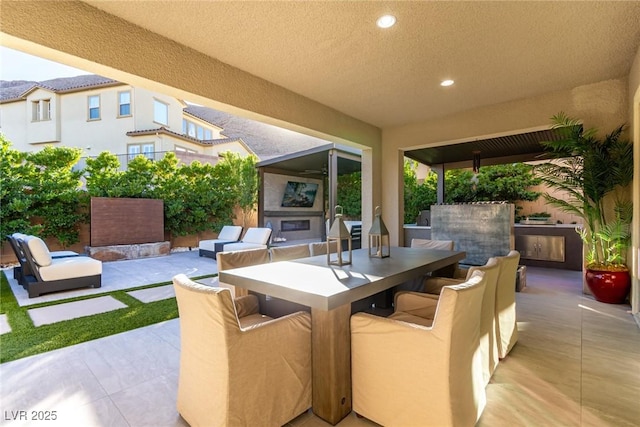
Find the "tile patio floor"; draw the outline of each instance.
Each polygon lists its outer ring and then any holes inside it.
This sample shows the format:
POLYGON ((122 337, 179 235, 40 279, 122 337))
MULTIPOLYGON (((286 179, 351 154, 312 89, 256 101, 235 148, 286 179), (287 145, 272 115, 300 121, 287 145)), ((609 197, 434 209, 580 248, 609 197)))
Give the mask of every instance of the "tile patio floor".
MULTIPOLYGON (((499 426, 637 426, 640 418, 640 330, 628 311, 630 306, 601 304, 581 293, 580 272, 527 268, 527 289, 517 295, 520 340, 507 358, 502 361, 487 388, 488 404, 478 425, 492 427, 499 426)), ((180 347, 179 319, 170 321, 0 365, 0 426, 161 426, 187 426, 175 410, 180 347), (57 421, 20 421, 11 418, 34 415, 33 411, 56 411, 57 421)), ((329 425, 307 412, 291 422, 289 426, 320 427, 329 425)), ((340 423, 340 427, 376 425, 364 419, 359 419, 352 413, 340 423)), ((151 282, 161 281, 154 276, 151 282)))

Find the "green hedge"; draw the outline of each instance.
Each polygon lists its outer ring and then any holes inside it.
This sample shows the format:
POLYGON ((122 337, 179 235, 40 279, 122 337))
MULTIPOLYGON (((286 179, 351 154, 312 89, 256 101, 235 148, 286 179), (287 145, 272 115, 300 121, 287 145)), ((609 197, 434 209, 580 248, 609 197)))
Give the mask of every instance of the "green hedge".
POLYGON ((67 147, 47 147, 35 153, 22 153, 12 148, 10 142, 0 133, 1 148, 0 157, 0 171, 2 182, 0 189, 0 230, 2 236, 18 231, 56 238, 64 247, 78 242, 80 225, 90 221, 88 208, 91 197, 161 198, 164 202, 165 228, 173 236, 193 234, 208 230, 217 230, 234 220, 234 207, 240 207, 246 219, 255 208, 257 200, 257 175, 255 156, 241 157, 235 153, 225 153, 220 162, 214 166, 196 161, 188 165, 179 163, 174 153, 167 153, 160 161, 151 161, 141 154, 127 163, 127 170, 123 171, 117 156, 105 151, 95 158, 88 158, 85 169, 74 169, 81 156, 81 150, 67 147))

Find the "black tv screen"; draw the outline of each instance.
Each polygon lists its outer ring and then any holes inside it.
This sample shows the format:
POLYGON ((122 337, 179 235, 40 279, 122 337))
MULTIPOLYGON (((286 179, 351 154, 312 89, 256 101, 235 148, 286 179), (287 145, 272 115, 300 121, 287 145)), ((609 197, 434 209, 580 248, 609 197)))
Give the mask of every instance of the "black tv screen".
POLYGON ((281 205, 283 207, 313 207, 314 202, 318 187, 317 183, 294 182, 290 181, 287 184, 281 205))

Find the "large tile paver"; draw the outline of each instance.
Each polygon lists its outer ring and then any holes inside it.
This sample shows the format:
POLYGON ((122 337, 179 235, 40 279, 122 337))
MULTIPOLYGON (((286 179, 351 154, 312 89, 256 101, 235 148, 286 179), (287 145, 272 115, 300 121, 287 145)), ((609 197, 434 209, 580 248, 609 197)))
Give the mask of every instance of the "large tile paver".
POLYGON ((167 285, 151 288, 132 291, 126 293, 144 303, 148 303, 158 301, 175 297, 175 293, 173 285, 167 285))
POLYGON ((11 332, 11 328, 8 322, 6 314, 2 314, 1 316, 0 314, 0 334, 4 334, 10 332, 11 332))
POLYGON ((90 299, 60 304, 44 307, 27 310, 36 327, 62 321, 106 312, 128 307, 125 304, 110 296, 103 296, 90 299))

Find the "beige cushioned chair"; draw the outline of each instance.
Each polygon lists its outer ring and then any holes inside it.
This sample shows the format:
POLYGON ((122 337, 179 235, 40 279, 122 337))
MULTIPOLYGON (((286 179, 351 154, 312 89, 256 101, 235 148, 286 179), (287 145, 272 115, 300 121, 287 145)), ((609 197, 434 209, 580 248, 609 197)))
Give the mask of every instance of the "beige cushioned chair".
MULTIPOLYGON (((218 272, 230 269, 243 267, 261 264, 269 262, 269 251, 265 248, 260 248, 256 249, 242 250, 236 251, 222 252, 218 253, 216 258, 217 262, 218 272)), ((248 291, 246 289, 236 288, 232 285, 221 282, 215 277, 213 281, 213 286, 225 287, 230 289, 233 297, 248 295, 248 291)))
POLYGON ((308 244, 301 244, 297 245, 294 245, 277 247, 273 247, 270 249, 271 259, 272 262, 283 261, 309 257, 311 256, 310 249, 308 244))
POLYGON ((411 241, 411 248, 426 248, 433 249, 450 250, 454 250, 454 241, 450 240, 434 240, 414 238, 411 241))
MULTIPOLYGON (((323 242, 319 242, 309 243, 309 247, 311 256, 326 255, 327 253, 327 241, 323 242)), ((331 248, 331 253, 337 253, 337 242, 333 240, 330 244, 331 248)))
POLYGON ((244 327, 234 305, 229 289, 204 286, 190 280, 184 275, 177 275, 173 280, 180 317, 181 348, 177 408, 182 417, 192 426, 282 426, 311 407, 311 326, 309 314, 302 312, 244 327))
MULTIPOLYGON (((496 291, 498 279, 501 270, 502 260, 498 258, 490 258, 484 266, 470 268, 466 279, 470 280, 476 270, 483 272, 485 280, 485 288, 482 305, 480 324, 480 348, 482 355, 482 364, 484 385, 488 384, 499 362, 499 357, 496 333, 496 322, 495 311, 496 291)), ((402 292, 395 295, 395 313, 389 317, 430 326, 435 314, 439 295, 424 293, 402 292)), ((451 285, 462 284, 466 280, 449 279, 440 279, 451 285)))
POLYGON ((476 272, 468 282, 443 288, 432 327, 361 313, 353 314, 351 322, 353 411, 379 424, 386 426, 473 426, 480 417, 486 402, 485 390, 482 378, 479 344, 479 321, 484 290, 483 272, 476 272))
POLYGON ((498 257, 502 264, 497 286, 496 295, 496 331, 499 355, 501 359, 506 357, 518 340, 518 335, 516 314, 515 287, 517 271, 520 258, 520 252, 513 250, 503 257, 498 257))
POLYGON ((272 231, 270 228, 250 227, 252 228, 248 228, 241 241, 234 243, 228 243, 223 245, 223 251, 235 251, 259 248, 267 248, 272 231))

